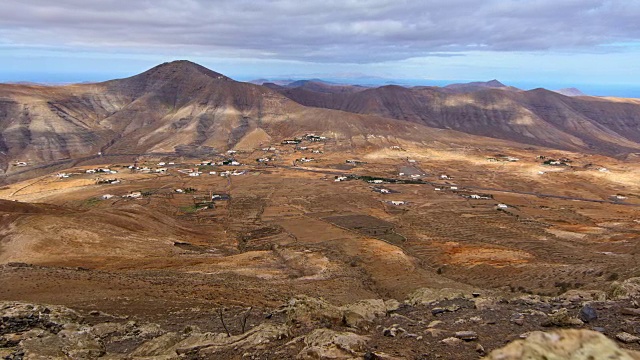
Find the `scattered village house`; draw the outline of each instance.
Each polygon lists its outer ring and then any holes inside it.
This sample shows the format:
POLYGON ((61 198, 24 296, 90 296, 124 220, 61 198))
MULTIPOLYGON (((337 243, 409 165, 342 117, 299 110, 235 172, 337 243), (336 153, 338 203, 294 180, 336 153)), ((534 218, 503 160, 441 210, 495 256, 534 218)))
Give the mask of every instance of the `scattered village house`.
POLYGON ((142 197, 142 193, 140 192, 132 192, 128 194, 121 196, 124 198, 138 198, 142 197))

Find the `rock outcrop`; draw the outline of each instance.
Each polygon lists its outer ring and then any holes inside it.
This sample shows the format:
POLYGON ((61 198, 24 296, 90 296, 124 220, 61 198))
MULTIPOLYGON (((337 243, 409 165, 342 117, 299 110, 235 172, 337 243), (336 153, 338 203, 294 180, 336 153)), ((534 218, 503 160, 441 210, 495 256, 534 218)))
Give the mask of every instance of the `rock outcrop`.
POLYGON ((526 339, 516 341, 500 349, 492 351, 484 360, 594 360, 599 359, 622 360, 640 360, 640 353, 622 349, 613 341, 598 332, 587 330, 575 330, 562 330, 551 332, 533 332, 526 339))

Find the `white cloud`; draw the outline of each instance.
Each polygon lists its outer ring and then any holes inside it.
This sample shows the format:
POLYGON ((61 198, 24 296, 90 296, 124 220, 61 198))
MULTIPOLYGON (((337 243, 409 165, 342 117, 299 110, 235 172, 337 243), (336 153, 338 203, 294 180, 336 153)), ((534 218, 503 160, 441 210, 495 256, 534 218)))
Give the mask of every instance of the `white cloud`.
POLYGON ((602 52, 617 50, 602 45, 640 41, 640 28, 636 25, 640 14, 640 1, 604 0, 458 0, 440 1, 376 0, 370 1, 346 0, 269 0, 265 1, 229 0, 206 1, 140 0, 5 0, 0 3, 0 42, 36 46, 51 46, 157 52, 167 48, 187 54, 228 57, 249 57, 327 62, 371 63, 448 53, 474 51, 542 51, 549 50, 602 52))

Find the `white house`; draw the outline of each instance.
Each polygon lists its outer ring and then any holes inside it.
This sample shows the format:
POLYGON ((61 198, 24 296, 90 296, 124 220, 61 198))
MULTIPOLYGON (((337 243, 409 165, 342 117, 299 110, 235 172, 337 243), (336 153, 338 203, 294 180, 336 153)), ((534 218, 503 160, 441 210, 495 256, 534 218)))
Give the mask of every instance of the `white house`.
POLYGON ((416 160, 412 159, 409 159, 408 162, 411 163, 416 163, 416 160))
POLYGON ((370 180, 369 183, 379 184, 383 183, 383 180, 377 179, 373 179, 375 180, 370 180))
POLYGON ((106 200, 110 199, 114 197, 114 195, 110 194, 105 194, 101 196, 102 200, 106 200))
POLYGON ((393 205, 399 206, 400 205, 404 205, 406 204, 405 201, 391 201, 389 202, 393 205))
POLYGON ((380 193, 389 193, 391 192, 387 189, 380 189, 380 193))
POLYGON ((164 162, 160 162, 156 165, 160 166, 164 166, 167 164, 164 162))
POLYGON ((337 182, 346 181, 347 179, 347 177, 345 176, 336 176, 334 181, 337 182))
POLYGON ((458 187, 454 186, 450 187, 451 190, 458 190, 458 187))
POLYGON ((505 209, 503 208, 507 208, 509 207, 505 204, 498 204, 497 207, 500 208, 505 209))
POLYGON ((448 175, 444 174, 439 177, 442 179, 450 179, 450 177, 448 175))
POLYGON ((479 195, 473 194, 470 196, 470 198, 475 199, 479 199, 483 198, 479 195))
POLYGON ((92 169, 89 169, 85 171, 86 173, 91 174, 96 173, 96 170, 92 169))
POLYGON ((188 174, 190 175, 188 176, 195 177, 200 176, 201 173, 199 172, 192 172, 188 174))
POLYGON ((128 194, 121 196, 124 198, 138 198, 142 197, 142 193, 140 192, 132 192, 128 194))
POLYGON ((441 188, 434 188, 435 191, 441 191, 441 188))

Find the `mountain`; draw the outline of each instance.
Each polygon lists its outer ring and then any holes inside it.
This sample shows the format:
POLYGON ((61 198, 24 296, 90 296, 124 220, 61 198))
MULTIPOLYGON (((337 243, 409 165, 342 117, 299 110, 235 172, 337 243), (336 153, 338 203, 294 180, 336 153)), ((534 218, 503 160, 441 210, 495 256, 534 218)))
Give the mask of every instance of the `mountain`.
POLYGON ((576 88, 562 88, 564 89, 554 90, 554 92, 567 96, 573 97, 578 96, 589 96, 580 90, 576 88))
POLYGON ((282 94, 303 105, 334 109, 363 114, 369 114, 419 123, 432 127, 455 130, 471 134, 566 150, 585 151, 614 155, 636 152, 640 149, 640 103, 626 99, 607 99, 588 97, 568 97, 543 89, 527 91, 516 91, 496 81, 485 83, 466 84, 447 88, 429 87, 406 88, 399 86, 386 86, 368 89, 356 93, 328 94, 302 89, 279 90, 282 94))
POLYGON ((441 88, 445 92, 458 94, 469 93, 485 89, 493 88, 496 89, 509 89, 509 87, 494 79, 490 81, 484 82, 473 82, 457 84, 453 84, 447 85, 441 88))
POLYGON ((254 148, 263 143, 278 142, 282 139, 313 132, 327 135, 336 141, 336 149, 379 145, 399 139, 420 142, 434 140, 453 141, 470 137, 451 132, 442 132, 417 124, 379 117, 303 106, 266 87, 236 81, 199 65, 186 61, 176 61, 157 66, 140 74, 127 78, 92 84, 80 84, 64 86, 0 85, 0 168, 7 171, 16 170, 10 163, 17 161, 39 164, 64 159, 72 159, 98 154, 133 154, 173 152, 184 145, 207 147, 224 150, 240 146, 254 148))

